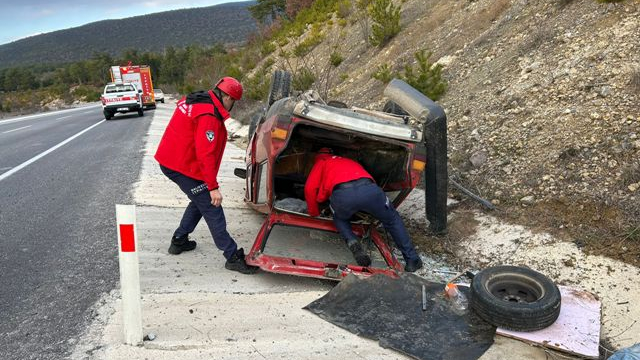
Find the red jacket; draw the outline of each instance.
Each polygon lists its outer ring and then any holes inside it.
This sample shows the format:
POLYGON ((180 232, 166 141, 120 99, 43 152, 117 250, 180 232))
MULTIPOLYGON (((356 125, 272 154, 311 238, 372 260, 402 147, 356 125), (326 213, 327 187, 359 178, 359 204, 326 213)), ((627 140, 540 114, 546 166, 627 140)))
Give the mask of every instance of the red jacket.
POLYGON ((304 191, 309 215, 316 216, 320 214, 318 204, 328 200, 332 193, 334 186, 346 182, 363 178, 368 178, 373 180, 373 178, 360 164, 353 160, 335 155, 327 154, 318 154, 315 159, 315 163, 310 172, 306 182, 304 191))
POLYGON ((191 94, 177 103, 177 107, 166 129, 158 147, 155 158, 161 165, 187 176, 205 182, 210 191, 218 188, 217 176, 227 139, 227 131, 223 121, 229 118, 229 114, 213 92, 209 90, 208 94, 203 92, 191 94))

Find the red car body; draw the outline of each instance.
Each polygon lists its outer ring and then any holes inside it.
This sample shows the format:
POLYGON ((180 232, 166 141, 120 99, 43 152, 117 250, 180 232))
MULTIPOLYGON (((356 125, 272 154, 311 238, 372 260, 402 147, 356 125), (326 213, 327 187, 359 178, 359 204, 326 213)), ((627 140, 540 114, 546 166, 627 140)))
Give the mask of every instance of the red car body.
POLYGON ((246 179, 245 202, 254 209, 267 215, 246 258, 248 264, 260 267, 263 271, 338 280, 351 273, 366 275, 382 273, 395 277, 402 267, 385 239, 377 229, 377 222, 364 214, 358 214, 352 221, 353 230, 359 236, 369 241, 369 248, 376 251, 379 260, 368 267, 359 266, 349 257, 332 258, 330 254, 311 257, 311 247, 317 253, 324 248, 348 248, 337 239, 338 234, 330 215, 313 217, 300 210, 292 210, 279 205, 279 200, 289 199, 300 204, 304 201, 303 188, 317 150, 328 145, 338 154, 360 162, 387 194, 396 208, 420 181, 426 162, 426 154, 421 131, 405 123, 408 118, 370 110, 329 106, 309 92, 297 97, 287 97, 274 102, 262 116, 254 120, 255 130, 246 149, 246 169, 236 169, 236 175, 246 179), (290 238, 283 244, 290 250, 269 251, 268 244, 284 236, 290 238))

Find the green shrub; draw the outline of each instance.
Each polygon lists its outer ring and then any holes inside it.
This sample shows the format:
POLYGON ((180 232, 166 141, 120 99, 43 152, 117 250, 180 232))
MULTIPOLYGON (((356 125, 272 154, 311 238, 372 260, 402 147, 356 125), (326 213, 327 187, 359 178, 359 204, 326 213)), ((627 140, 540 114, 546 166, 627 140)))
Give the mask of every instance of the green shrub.
POLYGON ((346 27, 348 23, 346 19, 339 19, 338 21, 338 25, 341 27, 346 27))
POLYGON ((241 79, 243 76, 243 72, 238 66, 234 64, 230 64, 227 68, 226 71, 226 75, 224 76, 228 76, 233 77, 237 79, 241 79))
POLYGON ((73 90, 73 94, 74 98, 78 100, 90 102, 97 101, 99 100, 101 95, 101 91, 95 87, 87 86, 79 86, 73 90))
POLYGON ((384 83, 384 84, 388 84, 394 77, 395 76, 390 67, 387 63, 383 63, 385 64, 380 65, 372 75, 372 78, 376 79, 384 83))
POLYGON ((405 66, 402 78, 410 85, 431 99, 435 101, 439 99, 446 92, 447 86, 446 80, 443 79, 441 73, 443 67, 439 64, 435 65, 429 61, 431 53, 424 50, 417 51, 414 55, 418 63, 416 68, 409 66, 405 66))
POLYGON ((295 75, 292 81, 292 85, 295 90, 305 91, 311 88, 316 79, 314 73, 310 69, 306 67, 301 67, 295 75))
POLYGON ((272 58, 267 58, 262 66, 263 73, 264 72, 266 72, 275 62, 276 61, 272 58))
POLYGON ((401 6, 395 6, 391 0, 373 0, 368 8, 368 12, 372 22, 371 29, 370 41, 372 45, 382 47, 390 40, 400 32, 400 16, 401 6))
POLYGON ((301 43, 294 47, 293 51, 293 55, 300 58, 305 56, 309 53, 318 45, 323 41, 324 35, 318 30, 311 29, 313 30, 311 32, 301 43))
POLYGON ((342 63, 344 59, 342 55, 339 53, 335 51, 330 54, 330 63, 333 67, 337 67, 338 66, 342 63))
POLYGON ((343 0, 338 2, 337 7, 336 14, 339 19, 342 20, 346 19, 351 13, 352 11, 352 6, 351 1, 347 0, 343 0))
POLYGON ((246 92, 246 97, 253 100, 264 100, 267 96, 269 89, 269 81, 267 81, 267 76, 265 76, 266 73, 262 71, 258 71, 254 76, 247 78, 244 82, 244 88, 246 92))
POLYGON ((349 75, 345 73, 341 73, 339 77, 342 82, 346 81, 349 77, 349 75))
POLYGON ((261 47, 260 52, 263 57, 265 57, 270 54, 274 52, 277 46, 270 41, 267 41, 263 43, 261 47))

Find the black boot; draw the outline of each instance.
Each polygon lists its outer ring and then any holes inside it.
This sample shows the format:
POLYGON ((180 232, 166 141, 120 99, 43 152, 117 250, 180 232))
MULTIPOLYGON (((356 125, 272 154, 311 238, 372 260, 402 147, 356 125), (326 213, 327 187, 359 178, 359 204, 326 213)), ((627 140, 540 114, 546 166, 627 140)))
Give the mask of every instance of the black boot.
POLYGON ((352 253, 358 265, 366 267, 370 265, 371 264, 371 260, 369 256, 367 255, 358 241, 353 241, 347 244, 349 249, 352 253))
POLYGON ((225 268, 232 271, 237 271, 243 274, 253 274, 257 271, 257 267, 248 265, 246 264, 244 251, 243 248, 239 248, 225 263, 225 268))
POLYGON ((188 235, 184 235, 181 237, 177 238, 174 236, 172 237, 171 244, 168 250, 169 253, 176 255, 181 253, 184 251, 190 251, 196 248, 197 242, 188 240, 188 235))
POLYGON ((422 268, 423 267, 423 263, 421 259, 417 258, 418 259, 410 259, 406 261, 405 270, 405 271, 410 272, 414 272, 422 268))

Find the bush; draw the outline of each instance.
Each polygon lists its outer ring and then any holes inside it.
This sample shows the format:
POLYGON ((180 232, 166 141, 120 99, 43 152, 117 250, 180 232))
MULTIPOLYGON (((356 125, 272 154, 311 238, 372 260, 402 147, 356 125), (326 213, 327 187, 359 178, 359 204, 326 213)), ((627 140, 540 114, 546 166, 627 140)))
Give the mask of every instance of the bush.
POLYGON ((79 86, 73 90, 73 95, 75 99, 83 101, 91 102, 99 100, 101 95, 101 91, 95 87, 87 86, 79 86))
POLYGON ((407 83, 434 101, 438 100, 446 92, 447 84, 441 75, 442 67, 439 63, 435 65, 429 61, 431 53, 424 50, 417 51, 414 55, 418 63, 416 68, 405 66, 404 73, 402 77, 407 83))
POLYGON ((253 100, 263 100, 267 97, 269 89, 269 81, 267 81, 267 77, 264 71, 258 71, 254 76, 247 78, 244 82, 244 86, 246 97, 253 100))
POLYGON ((301 91, 305 91, 311 88, 316 79, 314 74, 308 67, 304 67, 298 70, 292 81, 292 85, 295 90, 301 91))
POLYGON ((390 67, 387 63, 380 65, 372 75, 372 78, 376 79, 384 83, 384 84, 388 84, 394 77, 394 73, 392 71, 390 67))
POLYGON ((318 45, 324 40, 324 36, 318 28, 313 28, 309 35, 300 43, 294 47, 293 51, 293 55, 300 58, 305 56, 309 53, 318 45))
POLYGON ((341 0, 337 5, 337 9, 336 13, 337 17, 341 20, 343 20, 347 18, 351 13, 352 12, 352 8, 351 1, 347 0, 341 0))
POLYGON ((338 66, 342 63, 344 59, 342 55, 339 53, 335 51, 330 54, 330 63, 333 67, 337 67, 338 66))
POLYGON ((401 6, 395 6, 391 0, 373 0, 368 8, 368 12, 372 22, 371 29, 370 41, 372 45, 381 47, 387 44, 389 40, 390 40, 400 32, 400 16, 401 6))
POLYGON ((269 69, 275 62, 276 61, 272 58, 267 58, 262 66, 262 70, 265 71, 269 69))
POLYGON ((276 44, 275 46, 271 41, 267 41, 263 43, 261 47, 260 52, 263 57, 265 57, 274 52, 276 48, 276 44))

